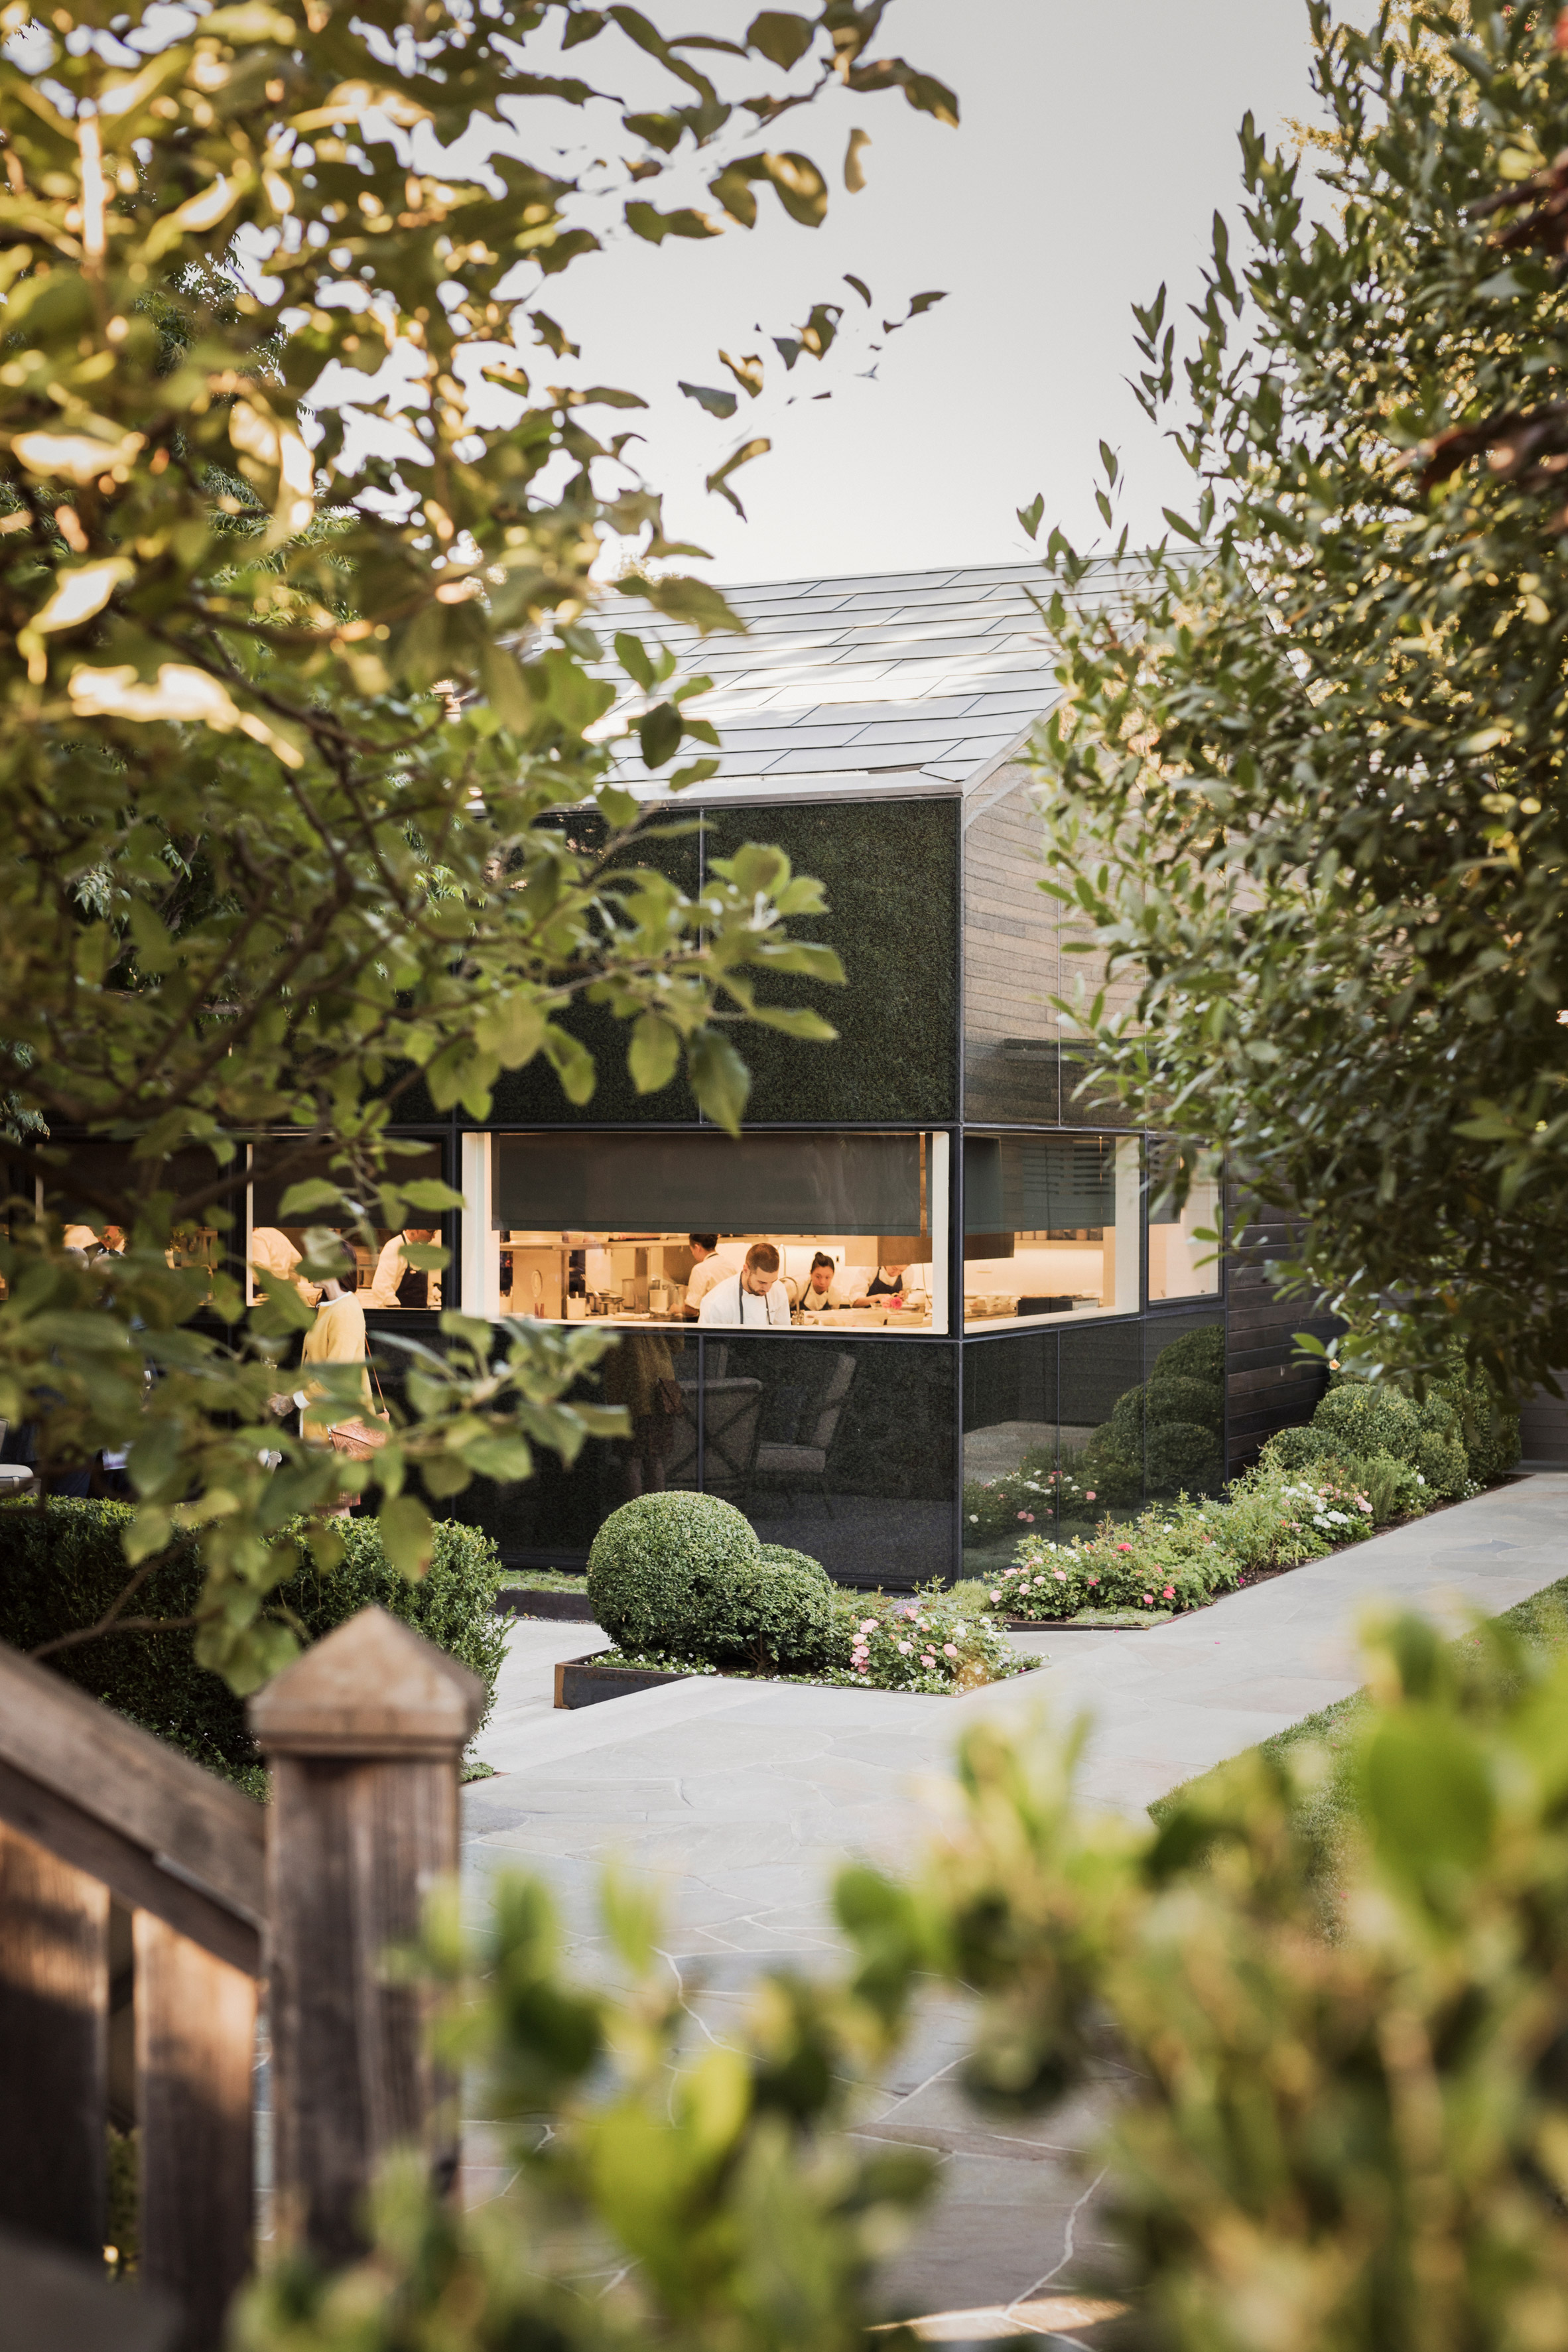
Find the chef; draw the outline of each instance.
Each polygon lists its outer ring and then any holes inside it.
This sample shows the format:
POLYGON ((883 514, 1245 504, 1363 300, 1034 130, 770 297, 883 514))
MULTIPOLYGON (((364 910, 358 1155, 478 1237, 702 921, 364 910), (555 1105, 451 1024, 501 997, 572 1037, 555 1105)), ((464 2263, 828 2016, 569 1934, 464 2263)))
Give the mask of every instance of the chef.
POLYGON ((741 1272, 729 1274, 707 1292, 698 1315, 700 1326, 748 1327, 788 1326, 792 1316, 788 1291, 779 1276, 780 1261, 778 1250, 769 1242, 752 1244, 741 1272))
POLYGON ((906 1280, 910 1268, 906 1263, 879 1266, 874 1278, 867 1286, 866 1293, 855 1298, 852 1303, 857 1308, 900 1303, 909 1293, 921 1286, 918 1278, 912 1285, 906 1280))
POLYGON ((839 1308, 848 1302, 836 1284, 835 1277, 837 1270, 834 1259, 818 1251, 814 1256, 807 1284, 800 1297, 799 1306, 801 1313, 813 1314, 839 1308))
POLYGON ((684 1308, 685 1320, 699 1320, 699 1309, 712 1288, 737 1272, 732 1263, 718 1256, 718 1234, 689 1234, 688 1239, 693 1261, 692 1271, 687 1284, 684 1308))
POLYGON ((253 1229, 250 1241, 249 1262, 253 1267, 281 1278, 291 1280, 307 1303, 315 1305, 321 1297, 321 1288, 299 1276, 297 1270, 301 1262, 301 1255, 280 1228, 260 1226, 253 1229))
POLYGON ((406 1228, 385 1243, 379 1256, 374 1276, 364 1303, 373 1308, 435 1308, 441 1305, 441 1278, 439 1273, 408 1265, 405 1255, 405 1244, 421 1247, 437 1242, 437 1230, 406 1228))

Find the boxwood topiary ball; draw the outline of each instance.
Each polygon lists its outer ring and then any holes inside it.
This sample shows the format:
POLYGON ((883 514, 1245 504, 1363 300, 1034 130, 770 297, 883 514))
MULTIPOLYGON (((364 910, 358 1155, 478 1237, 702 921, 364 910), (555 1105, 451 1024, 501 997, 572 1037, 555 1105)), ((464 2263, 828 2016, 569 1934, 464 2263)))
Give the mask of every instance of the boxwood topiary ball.
POLYGON ((760 1549, 754 1532, 741 1512, 717 1496, 679 1491, 638 1496, 613 1512, 599 1529, 589 1555, 586 1587, 596 1622, 620 1645, 634 1651, 659 1649, 693 1655, 692 1637, 718 1586, 733 1568, 756 1561, 760 1549))
POLYGON ((827 1572, 820 1563, 811 1557, 793 1549, 776 1545, 763 1544, 759 1547, 759 1558, 764 1563, 773 1567, 803 1570, 825 1582, 832 1583, 827 1572))
POLYGON ((816 1672, 830 1663, 834 1646, 835 1595, 829 1580, 817 1562, 771 1546, 775 1558, 762 1557, 732 1566, 713 1585, 694 1631, 698 1654, 715 1665, 747 1665, 761 1673, 774 1671, 816 1672))

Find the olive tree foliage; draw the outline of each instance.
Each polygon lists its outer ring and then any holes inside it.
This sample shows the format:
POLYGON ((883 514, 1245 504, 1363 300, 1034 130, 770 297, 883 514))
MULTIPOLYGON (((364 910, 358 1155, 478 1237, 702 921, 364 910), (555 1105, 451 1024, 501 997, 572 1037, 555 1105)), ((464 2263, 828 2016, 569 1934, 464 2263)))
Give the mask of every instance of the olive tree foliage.
POLYGON ((1348 1360, 1436 1369, 1453 1339, 1517 1391, 1568 1360, 1568 536, 1563 266, 1568 63, 1550 10, 1417 7, 1357 30, 1313 2, 1314 79, 1330 141, 1312 186, 1307 161, 1243 128, 1245 246, 1219 218, 1186 358, 1163 291, 1139 311, 1140 400, 1169 430, 1194 473, 1194 499, 1110 618, 1076 605, 1080 557, 1052 534, 1050 611, 1063 646, 1064 698, 1035 746, 1058 881, 1115 971, 1141 974, 1135 1003, 1120 1021, 1084 991, 1076 1008, 1128 1097, 1198 1144, 1221 1148, 1254 1193, 1310 1220, 1294 1276, 1349 1322, 1348 1360))
MULTIPOLYGON (((899 58, 873 53, 882 4, 763 12, 731 38, 668 34, 638 9, 557 0, 247 0, 211 10, 88 0, 34 19, 20 0, 0 15, 0 688, 7 719, 0 747, 0 1067, 13 1193, 0 1308, 0 1419, 34 1423, 48 1473, 127 1445, 138 1510, 131 1558, 148 1566, 176 1524, 199 1528, 210 1567, 198 1654, 244 1688, 282 1660, 292 1636, 266 1617, 266 1594, 291 1563, 275 1531, 366 1475, 298 1440, 268 1412, 278 1358, 310 1315, 295 1287, 268 1276, 251 1311, 237 1281, 178 1263, 194 1223, 229 1226, 248 1140, 281 1131, 317 1171, 284 1202, 289 1221, 321 1220, 307 1272, 342 1264, 331 1228, 431 1223, 458 1200, 439 1184, 403 1181, 384 1134, 412 1084, 482 1118, 497 1076, 542 1055, 573 1103, 590 1098, 595 1071, 568 1017, 584 999, 623 1021, 635 1085, 658 1090, 683 1066, 705 1111, 733 1131, 748 1085, 733 1027, 750 1018, 823 1039, 832 1031, 778 995, 791 974, 840 977, 832 953, 789 936, 820 890, 763 845, 711 863, 700 898, 665 879, 644 852, 636 775, 700 781, 713 737, 653 635, 665 614, 708 630, 739 625, 664 535, 660 498, 634 469, 636 392, 548 381, 576 349, 541 298, 611 239, 712 238, 773 203, 807 228, 825 215, 827 177, 806 154, 773 144, 798 110, 889 92, 951 123, 951 95, 899 58), (38 1188, 125 1229, 131 1246, 84 1266, 32 1210, 38 1188), (72 1134, 121 1144, 120 1172, 64 1165, 72 1134), (706 176, 702 205, 657 206, 664 173, 706 176), (580 115, 585 169, 568 177, 558 158, 580 115)), ((414 1350, 403 1417, 375 1466, 388 1547, 416 1573, 429 1530, 410 1472, 437 1498, 483 1475, 525 1477, 538 1443, 572 1454, 605 1415, 560 1400, 602 1350, 596 1336, 516 1326, 497 1358, 488 1328, 447 1316, 445 1349, 414 1350)), ((826 303, 780 344, 781 364, 826 352, 840 309, 826 303)), ((324 1375, 326 1410, 359 1409, 353 1370, 324 1375)), ((724 492, 745 443, 710 478, 724 492)))

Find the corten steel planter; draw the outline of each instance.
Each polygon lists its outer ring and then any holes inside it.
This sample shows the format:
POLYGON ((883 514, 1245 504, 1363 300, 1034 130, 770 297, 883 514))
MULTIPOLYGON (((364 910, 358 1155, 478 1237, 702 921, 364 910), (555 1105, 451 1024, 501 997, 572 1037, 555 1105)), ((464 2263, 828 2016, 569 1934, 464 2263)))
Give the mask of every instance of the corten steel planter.
POLYGON ((691 1677, 678 1671, 603 1664, 592 1656, 582 1659, 558 1662, 555 1667, 554 1704, 557 1708, 579 1708, 668 1684, 678 1683, 691 1677))

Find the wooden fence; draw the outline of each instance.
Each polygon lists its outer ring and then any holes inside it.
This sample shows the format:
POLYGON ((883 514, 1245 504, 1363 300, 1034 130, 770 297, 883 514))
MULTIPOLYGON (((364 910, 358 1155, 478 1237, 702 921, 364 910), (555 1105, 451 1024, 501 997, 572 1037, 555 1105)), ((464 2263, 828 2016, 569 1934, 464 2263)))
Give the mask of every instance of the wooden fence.
POLYGON ((456 2178, 457 2101, 428 2056, 422 1992, 383 1958, 417 1932, 425 1895, 458 1865, 459 1760, 484 1703, 479 1680, 384 1612, 368 1609, 309 1651, 250 1702, 250 1722, 272 1771, 272 1803, 263 1808, 25 1657, 0 1648, 0 2229, 100 2260, 105 2236, 111 1905, 132 1915, 135 2105, 139 2154, 139 2275, 178 2311, 177 2352, 217 2352, 227 2305, 254 2262, 257 2019, 264 2000, 270 2043, 274 2236, 338 2263, 361 2249, 364 2194, 378 2160, 394 2146, 420 2146, 443 2185, 456 2178))

